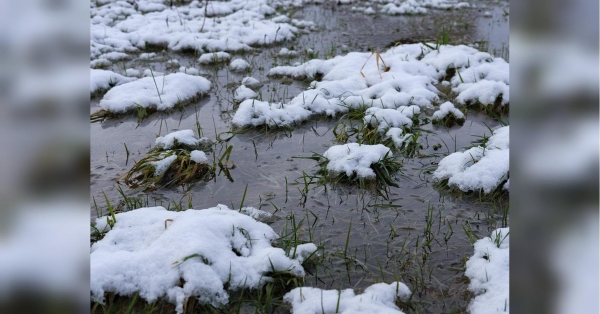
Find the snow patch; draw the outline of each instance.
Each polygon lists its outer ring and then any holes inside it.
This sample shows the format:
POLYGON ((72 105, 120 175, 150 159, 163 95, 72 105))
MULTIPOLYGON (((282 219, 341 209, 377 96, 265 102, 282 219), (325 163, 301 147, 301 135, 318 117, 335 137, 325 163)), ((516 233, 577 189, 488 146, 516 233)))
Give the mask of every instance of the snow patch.
POLYGON ((94 93, 98 91, 107 90, 115 86, 130 82, 135 80, 135 78, 130 78, 116 73, 112 71, 97 69, 90 69, 90 93, 94 93))
POLYGON ((466 263, 466 268, 465 275, 470 278, 469 290, 477 295, 470 303, 468 309, 470 313, 477 314, 487 313, 508 312, 510 307, 509 300, 509 228, 501 228, 492 232, 491 237, 487 237, 479 240, 474 244, 474 254, 466 263))
POLYGON ((233 71, 241 72, 247 70, 250 66, 250 64, 246 61, 242 59, 235 59, 231 61, 230 65, 230 69, 233 71))
POLYGON ((293 289, 284 296, 284 301, 292 305, 292 312, 296 314, 320 314, 324 313, 328 314, 339 313, 344 314, 363 313, 400 314, 404 313, 396 306, 395 301, 399 299, 406 301, 411 295, 410 289, 404 284, 400 282, 394 282, 389 284, 383 283, 374 284, 370 286, 361 294, 355 294, 352 289, 346 289, 341 291, 335 290, 323 290, 318 288, 306 287, 301 287, 293 289))
MULTIPOLYGON (((90 259, 90 277, 92 300, 104 303, 104 292, 113 292, 117 294, 130 296, 137 292, 148 302, 153 302, 162 297, 175 304, 177 313, 182 313, 184 300, 189 297, 197 297, 200 303, 218 306, 228 303, 229 296, 224 286, 227 282, 232 290, 243 288, 258 288, 271 279, 266 275, 272 271, 289 271, 293 276, 301 277, 306 274, 299 260, 287 256, 284 250, 270 245, 278 237, 271 227, 237 211, 231 210, 226 206, 220 205, 205 210, 168 211, 163 207, 143 208, 115 215, 116 223, 103 239, 92 245, 90 259)), ((107 216, 96 219, 96 229, 108 230, 107 216)))
POLYGON ((390 149, 382 144, 372 145, 362 145, 355 143, 348 143, 350 144, 338 145, 330 147, 323 155, 328 161, 327 170, 334 173, 343 173, 350 178, 355 174, 360 178, 373 179, 376 175, 372 168, 371 170, 371 165, 380 161, 386 157, 392 157, 393 155, 390 149))
POLYGON ((164 136, 157 137, 155 141, 156 148, 160 148, 166 150, 173 148, 181 144, 191 147, 196 147, 202 143, 209 141, 208 138, 203 138, 199 139, 192 130, 188 129, 184 129, 186 130, 181 130, 170 133, 164 136))
POLYGON ((456 187, 462 191, 476 191, 482 189, 485 193, 489 193, 494 190, 503 182, 509 178, 509 125, 495 130, 493 134, 488 140, 485 147, 481 146, 473 147, 463 152, 455 152, 444 158, 440 161, 438 166, 433 175, 433 179, 440 180, 448 179, 448 185, 456 187))
POLYGON ((438 121, 443 119, 444 118, 449 115, 453 115, 457 120, 464 120, 465 118, 464 114, 459 110, 455 108, 453 104, 450 102, 446 102, 442 104, 441 104, 438 111, 434 112, 432 116, 432 120, 434 121, 438 121))
POLYGON ((164 76, 147 77, 115 87, 105 94, 99 105, 103 109, 118 113, 122 113, 134 109, 138 106, 160 110, 165 110, 173 108, 177 104, 186 101, 200 94, 205 93, 210 89, 210 82, 206 79, 202 77, 189 75, 182 73, 175 73, 164 76))

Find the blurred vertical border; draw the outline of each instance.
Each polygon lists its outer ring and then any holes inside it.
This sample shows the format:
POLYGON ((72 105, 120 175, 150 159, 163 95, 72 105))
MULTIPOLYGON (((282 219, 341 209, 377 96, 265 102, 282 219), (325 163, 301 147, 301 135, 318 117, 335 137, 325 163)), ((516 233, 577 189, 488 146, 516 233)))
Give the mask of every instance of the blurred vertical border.
POLYGON ((510 1, 511 23, 510 27, 511 83, 511 218, 510 300, 511 313, 599 313, 599 305, 599 118, 599 6, 597 0, 544 1, 543 0, 510 1))
POLYGON ((0 136, 1 140, 0 159, 0 313, 74 313, 89 312, 89 96, 89 2, 82 0, 8 0, 0 2, 0 136))

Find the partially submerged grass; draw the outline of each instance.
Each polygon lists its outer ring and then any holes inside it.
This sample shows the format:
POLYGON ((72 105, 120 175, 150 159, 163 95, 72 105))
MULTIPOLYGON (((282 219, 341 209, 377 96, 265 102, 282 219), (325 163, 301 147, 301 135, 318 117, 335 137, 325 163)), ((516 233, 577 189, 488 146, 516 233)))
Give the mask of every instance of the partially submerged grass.
POLYGON ((375 178, 367 178, 358 176, 354 171, 351 176, 347 176, 346 174, 328 170, 329 159, 320 154, 314 152, 312 157, 294 157, 297 158, 303 158, 312 159, 318 162, 319 169, 315 176, 310 176, 304 175, 305 189, 308 190, 308 185, 313 183, 322 184, 330 183, 334 186, 339 185, 346 185, 357 186, 362 189, 374 190, 385 198, 387 194, 389 186, 400 187, 394 181, 394 175, 401 171, 402 164, 388 153, 376 163, 371 164, 370 168, 376 173, 375 178))
POLYGON ((134 164, 130 171, 124 176, 124 181, 129 187, 134 188, 142 186, 146 190, 150 190, 177 185, 189 184, 201 180, 208 180, 212 179, 215 173, 215 168, 207 163, 196 163, 190 159, 190 151, 183 149, 175 149, 164 151, 156 151, 151 153, 134 164), (155 163, 161 161, 170 156, 176 156, 176 158, 166 170, 162 173, 157 173, 155 163))
POLYGON ((463 118, 464 119, 459 119, 453 114, 449 114, 447 115, 441 119, 437 120, 433 120, 431 121, 433 125, 442 125, 446 127, 446 128, 450 128, 456 124, 462 126, 466 120, 463 118))
POLYGON ((509 112, 509 104, 502 105, 503 95, 501 94, 495 99, 494 103, 486 104, 481 103, 479 100, 471 101, 466 103, 466 107, 477 109, 484 111, 489 115, 499 121, 498 117, 506 117, 509 112))
POLYGON ((350 138, 355 138, 357 143, 371 145, 382 144, 403 156, 411 157, 415 156, 422 147, 419 141, 421 134, 419 119, 419 114, 414 115, 412 119, 413 123, 413 127, 403 127, 403 135, 410 135, 400 146, 396 146, 392 138, 386 137, 385 132, 380 132, 377 127, 364 122, 365 113, 368 108, 367 106, 357 109, 351 109, 348 114, 343 115, 335 125, 333 129, 335 140, 341 143, 347 143, 350 138))
MULTIPOLYGON (((147 156, 136 162, 130 170, 124 175, 123 180, 130 188, 135 188, 142 187, 147 191, 165 187, 176 186, 193 183, 202 180, 207 181, 211 179, 215 176, 216 165, 207 163, 198 163, 190 159, 191 151, 198 149, 206 151, 210 150, 212 143, 209 141, 203 141, 197 146, 191 146, 175 141, 175 145, 171 148, 166 150, 159 147, 154 148, 147 156), (172 163, 163 172, 157 171, 157 163, 172 156, 176 157, 172 163)), ((226 168, 221 161, 223 157, 219 161, 219 167, 226 168)))
POLYGON ((508 200, 509 192, 502 188, 508 179, 502 181, 494 190, 489 193, 484 193, 482 189, 474 191, 469 191, 465 192, 454 186, 450 186, 448 183, 449 179, 443 179, 433 183, 434 188, 441 192, 445 195, 449 196, 453 199, 457 200, 466 199, 471 199, 475 201, 484 202, 490 202, 503 201, 508 200))

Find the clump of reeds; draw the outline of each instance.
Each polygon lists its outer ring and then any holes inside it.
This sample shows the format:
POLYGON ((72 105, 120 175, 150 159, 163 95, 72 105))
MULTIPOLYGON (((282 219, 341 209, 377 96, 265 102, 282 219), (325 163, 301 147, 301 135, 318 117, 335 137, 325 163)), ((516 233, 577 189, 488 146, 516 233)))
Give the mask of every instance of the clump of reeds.
POLYGON ((423 147, 419 142, 421 131, 418 126, 420 125, 419 114, 415 114, 411 119, 413 122, 413 127, 402 127, 404 135, 409 135, 405 141, 398 147, 391 137, 387 137, 385 132, 378 130, 377 126, 373 126, 369 123, 364 123, 364 119, 367 107, 357 109, 353 109, 348 113, 341 117, 334 127, 333 132, 336 141, 342 143, 347 143, 351 138, 355 139, 357 143, 371 145, 382 144, 393 150, 403 156, 412 157, 423 147))
POLYGON ((375 172, 375 178, 359 177, 354 171, 350 177, 345 173, 336 172, 328 170, 329 159, 322 155, 314 152, 312 157, 303 157, 305 158, 312 159, 318 162, 319 169, 314 177, 310 177, 309 181, 303 180, 308 184, 312 183, 314 178, 318 184, 330 183, 334 185, 352 185, 357 186, 362 189, 372 189, 382 194, 389 186, 400 187, 394 182, 393 177, 396 173, 401 172, 402 164, 399 162, 389 153, 384 156, 378 162, 371 164, 370 168, 375 172))
POLYGON ((125 175, 123 180, 129 187, 134 188, 142 187, 146 190, 152 190, 164 187, 184 185, 193 183, 202 180, 208 181, 215 176, 216 165, 207 162, 195 162, 191 157, 191 152, 196 149, 209 150, 212 144, 208 139, 193 147, 176 141, 174 146, 167 149, 156 147, 146 156, 135 163, 131 169, 125 175), (167 159, 173 159, 171 162, 165 161, 167 159), (161 162, 167 164, 169 165, 161 165, 161 162))

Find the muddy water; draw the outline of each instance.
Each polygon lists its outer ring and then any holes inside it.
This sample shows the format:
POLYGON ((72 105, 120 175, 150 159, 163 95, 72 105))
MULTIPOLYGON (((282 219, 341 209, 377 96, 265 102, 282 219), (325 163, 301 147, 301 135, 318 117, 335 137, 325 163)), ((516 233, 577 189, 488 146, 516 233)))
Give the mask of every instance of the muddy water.
MULTIPOLYGON (((187 189, 180 188, 162 189, 148 194, 122 186, 126 195, 148 197, 150 204, 165 205, 173 200, 200 209, 222 204, 239 208, 246 188, 245 204, 273 213, 277 217, 270 225, 280 234, 290 227, 292 215, 297 222, 304 220, 301 230, 304 239, 324 246, 323 265, 312 270, 306 279, 307 285, 331 289, 348 288, 363 289, 375 282, 400 280, 415 291, 413 307, 405 310, 410 313, 438 313, 464 309, 470 300, 464 275, 464 260, 473 254, 472 247, 463 230, 463 226, 470 226, 479 237, 487 236, 495 228, 501 226, 501 214, 497 205, 480 202, 471 197, 457 199, 432 187, 430 172, 444 156, 468 145, 500 124, 484 114, 469 111, 465 124, 448 129, 424 125, 423 130, 421 157, 401 159, 403 170, 395 179, 400 188, 390 188, 388 200, 369 192, 354 188, 310 185, 304 192, 303 174, 312 175, 318 170, 315 161, 295 157, 321 153, 334 144, 332 130, 336 121, 324 118, 304 123, 290 133, 258 130, 238 135, 223 143, 219 143, 209 157, 220 157, 228 144, 233 146, 231 157, 236 166, 231 172, 232 181, 221 174, 209 182, 200 182, 187 189), (431 233, 425 233, 427 220, 431 221, 431 233), (435 144, 441 144, 442 148, 434 150, 435 144), (431 245, 422 246, 430 238, 431 245)), ((105 208, 104 192, 113 204, 121 198, 117 189, 116 179, 124 173, 152 147, 156 136, 183 129, 197 129, 197 123, 201 124, 203 136, 214 139, 220 134, 231 130, 231 119, 236 110, 231 95, 244 76, 250 75, 262 81, 261 93, 264 100, 288 101, 305 88, 306 83, 271 80, 265 75, 272 66, 307 61, 306 54, 293 59, 276 58, 276 53, 283 47, 300 49, 311 48, 320 52, 319 57, 351 51, 365 51, 370 48, 382 49, 397 41, 409 42, 436 37, 442 25, 451 25, 447 28, 457 41, 473 42, 489 31, 492 36, 488 39, 490 49, 508 45, 508 22, 500 7, 455 11, 435 11, 432 15, 408 17, 372 16, 351 12, 348 6, 309 6, 298 11, 293 17, 315 21, 322 31, 304 34, 295 41, 247 53, 242 56, 252 65, 252 73, 233 73, 222 67, 202 67, 195 63, 197 56, 162 52, 156 60, 126 62, 124 67, 169 72, 177 69, 166 67, 166 60, 178 59, 180 65, 202 69, 214 85, 208 96, 182 110, 169 114, 155 114, 140 123, 132 116, 91 125, 91 193, 100 208, 105 208), (484 11, 493 12, 493 17, 484 17, 484 11), (125 144, 130 153, 127 160, 125 144)), ((96 111, 99 99, 92 99, 90 111, 96 111)), ((124 65, 114 65, 113 70, 120 73, 124 65)), ((90 216, 97 216, 93 204, 90 216)))

